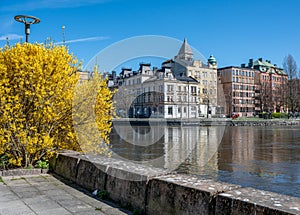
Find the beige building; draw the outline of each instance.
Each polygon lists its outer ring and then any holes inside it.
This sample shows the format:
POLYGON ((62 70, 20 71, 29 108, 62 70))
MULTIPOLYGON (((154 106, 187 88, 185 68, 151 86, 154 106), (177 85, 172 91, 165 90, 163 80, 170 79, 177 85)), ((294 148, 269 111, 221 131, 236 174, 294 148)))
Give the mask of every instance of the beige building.
POLYGON ((198 84, 199 92, 198 91, 199 98, 200 110, 199 115, 216 115, 217 99, 218 94, 217 89, 217 62, 215 58, 211 55, 208 60, 207 64, 199 60, 194 59, 192 50, 185 38, 184 41, 178 53, 174 58, 174 60, 169 60, 164 62, 163 65, 170 66, 173 72, 176 77, 181 76, 191 77, 196 79, 200 83, 198 84))

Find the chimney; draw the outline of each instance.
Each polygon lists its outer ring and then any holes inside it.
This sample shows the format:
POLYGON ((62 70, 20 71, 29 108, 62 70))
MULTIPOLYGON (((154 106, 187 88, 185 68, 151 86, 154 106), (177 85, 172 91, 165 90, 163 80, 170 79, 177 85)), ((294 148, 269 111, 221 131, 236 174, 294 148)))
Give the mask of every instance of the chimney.
POLYGON ((246 64, 241 64, 241 68, 245 68, 246 66, 246 64))
POLYGON ((249 59, 248 67, 251 68, 253 67, 253 59, 249 59))

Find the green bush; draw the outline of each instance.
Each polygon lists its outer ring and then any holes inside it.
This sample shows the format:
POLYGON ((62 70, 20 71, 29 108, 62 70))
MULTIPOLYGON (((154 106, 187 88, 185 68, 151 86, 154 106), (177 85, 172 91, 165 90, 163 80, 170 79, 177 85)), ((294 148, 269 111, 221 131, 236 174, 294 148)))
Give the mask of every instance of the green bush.
POLYGON ((44 158, 40 159, 42 160, 37 161, 36 167, 42 169, 49 169, 49 164, 48 160, 47 160, 44 158))
POLYGON ((272 117, 275 118, 288 118, 288 113, 286 113, 274 112, 273 114, 272 112, 272 117))

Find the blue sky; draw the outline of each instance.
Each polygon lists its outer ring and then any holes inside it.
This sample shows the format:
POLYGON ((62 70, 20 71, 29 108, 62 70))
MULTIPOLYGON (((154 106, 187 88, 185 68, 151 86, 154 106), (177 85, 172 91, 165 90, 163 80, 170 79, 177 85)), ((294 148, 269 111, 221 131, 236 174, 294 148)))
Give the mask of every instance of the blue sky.
POLYGON ((182 40, 185 36, 190 44, 207 58, 212 53, 216 58, 220 67, 238 65, 248 62, 249 58, 260 58, 267 59, 281 66, 285 56, 291 54, 300 66, 300 1, 294 0, 247 0, 217 0, 213 1, 179 0, 66 0, 0 0, 0 46, 3 47, 6 43, 5 37, 9 37, 10 43, 18 42, 22 36, 25 41, 23 24, 14 21, 14 16, 20 14, 32 15, 41 19, 40 23, 31 27, 30 42, 42 42, 50 36, 55 42, 63 41, 62 26, 65 26, 65 39, 70 50, 86 65, 89 60, 104 48, 121 40, 136 36, 149 35, 160 35, 182 40))

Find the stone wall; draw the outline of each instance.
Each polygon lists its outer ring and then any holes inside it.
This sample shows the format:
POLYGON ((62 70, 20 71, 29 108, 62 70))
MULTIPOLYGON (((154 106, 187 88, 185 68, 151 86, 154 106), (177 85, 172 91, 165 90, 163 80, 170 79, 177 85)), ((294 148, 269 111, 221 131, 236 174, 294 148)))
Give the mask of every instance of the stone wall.
POLYGON ((56 158, 51 161, 51 167, 53 172, 91 191, 107 191, 110 195, 110 199, 128 208, 140 211, 144 214, 150 215, 165 214, 179 215, 186 214, 211 214, 215 215, 226 214, 300 214, 300 198, 291 197, 275 193, 248 188, 242 188, 241 186, 197 178, 192 176, 172 173, 161 169, 148 167, 141 165, 110 158, 98 157, 86 157, 80 154, 74 152, 60 153, 56 158))

